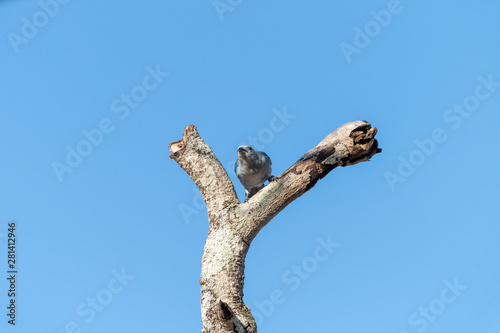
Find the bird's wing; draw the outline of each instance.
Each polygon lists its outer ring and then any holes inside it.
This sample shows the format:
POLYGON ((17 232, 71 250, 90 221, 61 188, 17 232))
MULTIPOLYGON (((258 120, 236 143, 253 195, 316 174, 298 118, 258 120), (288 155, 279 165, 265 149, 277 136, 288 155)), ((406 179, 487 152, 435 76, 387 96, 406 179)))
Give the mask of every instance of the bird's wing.
POLYGON ((271 165, 272 163, 272 162, 269 156, 264 152, 262 152, 263 157, 264 155, 265 160, 268 160, 271 165))

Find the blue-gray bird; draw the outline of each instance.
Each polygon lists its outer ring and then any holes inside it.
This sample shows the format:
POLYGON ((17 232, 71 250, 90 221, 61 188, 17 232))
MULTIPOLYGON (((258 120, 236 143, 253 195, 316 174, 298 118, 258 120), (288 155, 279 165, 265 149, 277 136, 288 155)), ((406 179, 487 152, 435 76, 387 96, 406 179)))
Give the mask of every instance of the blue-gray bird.
POLYGON ((264 187, 265 180, 272 181, 276 178, 271 175, 271 160, 267 154, 260 151, 255 151, 250 145, 243 145, 238 148, 238 159, 235 164, 235 173, 244 187, 246 195, 245 202, 262 188, 264 187))

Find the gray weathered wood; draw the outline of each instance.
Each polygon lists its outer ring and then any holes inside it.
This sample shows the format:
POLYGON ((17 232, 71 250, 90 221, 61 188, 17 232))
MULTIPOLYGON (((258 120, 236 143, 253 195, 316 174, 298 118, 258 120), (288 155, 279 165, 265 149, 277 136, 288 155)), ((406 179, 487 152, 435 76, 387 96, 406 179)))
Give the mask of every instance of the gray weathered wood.
POLYGON ((169 148, 172 158, 184 169, 197 185, 206 203, 209 221, 209 228, 202 261, 201 286, 202 333, 230 332, 252 333, 257 331, 256 324, 250 310, 243 302, 244 269, 246 255, 252 241, 258 233, 267 223, 290 203, 314 186, 318 180, 324 177, 337 166, 346 166, 369 160, 375 154, 381 151, 375 138, 377 130, 365 121, 353 121, 342 126, 330 134, 315 147, 305 154, 287 170, 249 199, 248 203, 240 203, 233 185, 227 173, 208 145, 203 141, 194 125, 190 125, 185 128, 182 140, 170 143, 169 148))

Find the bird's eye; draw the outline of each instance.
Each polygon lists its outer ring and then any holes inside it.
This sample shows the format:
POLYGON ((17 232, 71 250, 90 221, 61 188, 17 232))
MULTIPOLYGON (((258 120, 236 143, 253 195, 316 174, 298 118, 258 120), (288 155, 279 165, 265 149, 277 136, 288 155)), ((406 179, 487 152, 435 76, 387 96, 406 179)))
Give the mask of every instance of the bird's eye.
POLYGON ((249 150, 252 151, 254 149, 251 147, 249 147, 249 150))

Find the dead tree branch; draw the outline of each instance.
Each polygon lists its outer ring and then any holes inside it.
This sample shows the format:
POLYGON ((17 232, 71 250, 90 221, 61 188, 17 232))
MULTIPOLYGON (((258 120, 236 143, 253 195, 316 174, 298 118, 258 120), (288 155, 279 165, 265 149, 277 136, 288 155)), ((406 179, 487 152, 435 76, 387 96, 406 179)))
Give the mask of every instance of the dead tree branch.
POLYGON ((203 328, 202 333, 228 332, 252 333, 257 331, 255 321, 249 309, 243 302, 244 267, 246 255, 252 241, 258 233, 267 223, 290 203, 310 189, 322 178, 338 166, 346 166, 369 160, 374 155, 380 152, 375 136, 378 130, 365 121, 353 121, 342 126, 330 134, 315 147, 305 154, 286 171, 252 197, 247 203, 240 203, 233 185, 227 173, 209 146, 203 141, 194 125, 190 125, 185 128, 182 140, 170 143, 169 148, 172 158, 184 169, 197 185, 206 203, 209 221, 209 228, 202 261, 201 286, 201 304, 203 328))

